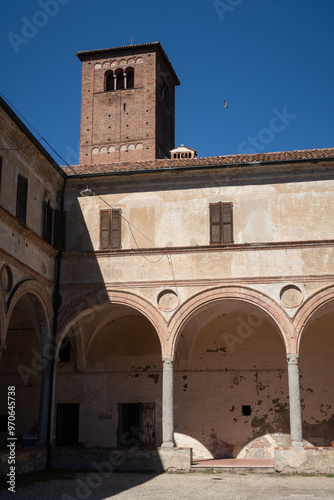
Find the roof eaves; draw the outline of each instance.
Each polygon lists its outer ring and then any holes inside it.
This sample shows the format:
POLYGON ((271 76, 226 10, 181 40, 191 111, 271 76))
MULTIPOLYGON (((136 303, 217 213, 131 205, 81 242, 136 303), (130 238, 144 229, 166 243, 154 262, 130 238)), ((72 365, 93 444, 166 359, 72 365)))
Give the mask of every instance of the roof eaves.
POLYGON ((249 166, 272 165, 280 165, 295 163, 304 163, 326 161, 334 161, 334 156, 332 157, 326 157, 289 159, 266 161, 239 162, 233 163, 234 162, 226 163, 211 163, 198 165, 194 164, 170 166, 165 166, 161 168, 126 169, 118 170, 109 170, 90 172, 68 175, 69 178, 93 177, 106 176, 136 174, 153 173, 167 171, 176 171, 199 170, 218 168, 231 168, 249 166))

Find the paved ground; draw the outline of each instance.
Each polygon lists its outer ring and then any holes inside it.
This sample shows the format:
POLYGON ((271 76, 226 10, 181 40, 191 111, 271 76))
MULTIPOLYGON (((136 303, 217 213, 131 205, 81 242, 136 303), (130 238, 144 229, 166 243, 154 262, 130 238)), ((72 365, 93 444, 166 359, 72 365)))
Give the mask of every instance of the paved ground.
MULTIPOLYGON (((272 474, 245 474, 224 472, 219 474, 197 472, 185 474, 167 473, 159 475, 132 473, 110 473, 108 477, 94 473, 85 473, 73 474, 71 479, 55 479, 45 482, 40 482, 24 487, 18 487, 14 494, 4 490, 0 491, 1 500, 11 499, 20 500, 105 500, 109 499, 130 500, 204 500, 208 499, 231 500, 291 500, 334 499, 334 477, 315 477, 287 476, 272 474)), ((17 476, 17 487, 20 482, 20 476, 17 476)))

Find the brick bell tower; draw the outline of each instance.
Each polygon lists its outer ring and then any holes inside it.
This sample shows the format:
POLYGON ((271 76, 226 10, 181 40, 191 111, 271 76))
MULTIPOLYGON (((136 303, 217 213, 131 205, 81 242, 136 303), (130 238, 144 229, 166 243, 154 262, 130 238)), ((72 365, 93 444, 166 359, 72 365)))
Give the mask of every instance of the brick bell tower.
POLYGON ((181 84, 167 56, 159 42, 119 47, 106 49, 76 52, 82 63, 82 91, 81 106, 80 151, 79 164, 112 163, 122 161, 133 161, 152 160, 160 158, 169 158, 169 151, 174 148, 175 122, 175 86, 181 84))

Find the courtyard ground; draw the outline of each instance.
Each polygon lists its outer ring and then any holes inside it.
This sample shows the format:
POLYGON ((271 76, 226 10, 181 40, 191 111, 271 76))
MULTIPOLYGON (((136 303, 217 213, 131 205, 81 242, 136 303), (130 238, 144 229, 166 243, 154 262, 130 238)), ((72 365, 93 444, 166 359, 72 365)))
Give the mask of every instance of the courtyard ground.
POLYGON ((253 474, 233 472, 216 473, 204 472, 152 474, 136 473, 84 472, 78 473, 53 471, 38 473, 26 474, 16 477, 16 490, 14 494, 6 490, 3 481, 0 496, 2 500, 10 499, 21 500, 75 500, 106 500, 110 499, 129 500, 204 500, 208 499, 231 500, 291 500, 334 499, 334 476, 326 476, 286 475, 272 474, 253 474))

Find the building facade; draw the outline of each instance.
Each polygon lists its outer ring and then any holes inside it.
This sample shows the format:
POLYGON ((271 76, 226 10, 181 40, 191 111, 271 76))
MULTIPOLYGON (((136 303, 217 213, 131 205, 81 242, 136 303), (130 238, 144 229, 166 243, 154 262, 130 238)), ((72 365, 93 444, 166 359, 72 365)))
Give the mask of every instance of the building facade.
POLYGON ((77 53, 83 64, 80 165, 58 168, 3 103, 1 221, 4 237, 1 241, 1 326, 2 342, 1 377, 2 389, 15 384, 18 398, 27 410, 19 414, 18 434, 37 435, 37 445, 51 444, 51 456, 66 447, 86 454, 88 449, 167 450, 175 457, 181 449, 192 450, 193 458, 273 458, 276 450, 328 449, 334 439, 333 380, 334 258, 333 217, 334 149, 196 158, 191 154, 165 159, 167 149, 174 151, 174 86, 180 83, 159 43, 77 53), (28 192, 25 222, 18 216, 19 176, 28 178, 28 192))

